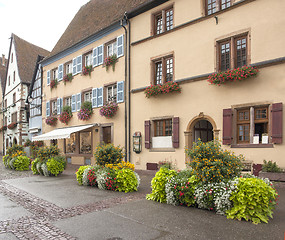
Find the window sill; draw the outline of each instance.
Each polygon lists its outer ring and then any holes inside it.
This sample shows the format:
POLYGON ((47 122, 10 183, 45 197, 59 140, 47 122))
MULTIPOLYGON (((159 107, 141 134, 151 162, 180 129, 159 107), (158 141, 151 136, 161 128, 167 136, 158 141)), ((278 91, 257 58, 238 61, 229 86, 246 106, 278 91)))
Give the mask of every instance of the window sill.
POLYGON ((231 148, 272 148, 275 146, 272 144, 234 144, 236 145, 231 145, 231 148))
POLYGON ((175 152, 175 149, 173 148, 153 148, 148 151, 150 152, 175 152))

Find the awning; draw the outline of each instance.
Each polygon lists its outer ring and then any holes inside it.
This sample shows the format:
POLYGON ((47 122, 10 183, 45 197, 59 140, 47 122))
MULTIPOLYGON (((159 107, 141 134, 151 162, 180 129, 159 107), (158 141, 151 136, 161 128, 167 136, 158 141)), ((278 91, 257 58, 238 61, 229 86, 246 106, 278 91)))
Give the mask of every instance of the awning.
POLYGON ((60 128, 38 136, 32 137, 32 141, 39 141, 57 139, 61 139, 70 138, 70 135, 73 133, 81 131, 87 129, 96 125, 97 124, 88 124, 90 125, 76 126, 74 127, 60 128))
POLYGON ((39 127, 33 127, 35 128, 31 128, 27 131, 29 131, 29 133, 34 134, 32 133, 37 133, 42 129, 39 127))

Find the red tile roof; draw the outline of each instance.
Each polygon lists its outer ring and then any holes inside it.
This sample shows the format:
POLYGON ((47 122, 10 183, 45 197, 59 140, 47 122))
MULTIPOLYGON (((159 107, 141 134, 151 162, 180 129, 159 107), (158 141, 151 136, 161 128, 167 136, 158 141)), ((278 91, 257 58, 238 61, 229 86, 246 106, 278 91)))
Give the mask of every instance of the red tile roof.
POLYGON ((146 3, 150 2, 154 2, 156 0, 92 0, 82 6, 69 25, 53 49, 51 53, 47 58, 48 58, 67 49, 96 33, 105 28, 117 22, 123 18, 125 12, 128 12, 146 3))
POLYGON ((38 55, 43 56, 47 56, 50 52, 46 50, 30 43, 20 38, 16 35, 12 34, 13 41, 14 41, 17 60, 19 75, 22 83, 31 83, 34 71, 35 66, 37 62, 38 55))

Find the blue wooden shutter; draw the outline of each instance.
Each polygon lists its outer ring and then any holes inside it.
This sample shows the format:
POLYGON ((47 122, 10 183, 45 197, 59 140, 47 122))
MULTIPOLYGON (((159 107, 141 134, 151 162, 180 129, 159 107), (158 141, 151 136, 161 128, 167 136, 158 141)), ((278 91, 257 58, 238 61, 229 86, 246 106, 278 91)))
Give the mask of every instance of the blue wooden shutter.
POLYGON ((121 103, 124 102, 124 81, 120 81, 122 82, 117 82, 117 103, 121 103))
POLYGON ((117 57, 120 57, 124 55, 124 35, 120 35, 122 36, 117 37, 117 57))
POLYGON ((77 57, 77 73, 80 73, 82 70, 82 56, 83 55, 77 57))
POLYGON ((63 64, 62 64, 58 66, 58 79, 60 82, 63 78, 63 64))
POLYGON ((57 98, 57 114, 59 115, 61 113, 60 104, 60 98, 57 98))
POLYGON ((71 100, 71 104, 72 112, 76 112, 76 95, 72 95, 71 100))
POLYGON ((51 70, 47 71, 47 85, 50 85, 50 71, 51 70))
POLYGON ((74 58, 72 64, 72 73, 74 76, 77 72, 77 60, 78 59, 74 58))
POLYGON ((92 54, 93 58, 93 67, 99 66, 98 65, 98 58, 97 47, 93 49, 93 56, 92 54))
POLYGON ((77 93, 79 94, 76 94, 76 107, 77 111, 79 111, 81 106, 81 93, 77 93))
POLYGON ((46 103, 46 116, 49 117, 50 115, 50 103, 48 100, 46 103))
POLYGON ((104 61, 104 58, 103 45, 99 45, 101 46, 98 46, 97 50, 98 58, 98 65, 102 65, 104 61))
POLYGON ((93 88, 95 89, 92 89, 92 107, 95 108, 97 107, 97 88, 93 88))
POLYGON ((99 88, 97 90, 97 107, 102 107, 103 105, 103 87, 99 88))

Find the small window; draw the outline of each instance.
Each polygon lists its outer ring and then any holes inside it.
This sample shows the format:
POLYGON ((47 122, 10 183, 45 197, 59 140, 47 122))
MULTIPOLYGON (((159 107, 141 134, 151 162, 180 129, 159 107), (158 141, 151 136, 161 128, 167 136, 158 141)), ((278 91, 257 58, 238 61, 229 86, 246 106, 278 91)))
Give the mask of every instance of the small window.
POLYGON ((107 89, 107 103, 113 102, 117 102, 117 84, 113 84, 115 85, 108 86, 107 89))
POLYGON ((153 79, 153 83, 154 85, 158 85, 163 84, 167 82, 173 81, 174 67, 174 61, 173 56, 167 56, 169 57, 165 57, 155 60, 153 60, 154 74, 153 79))
POLYGON ((16 93, 13 93, 13 103, 16 103, 16 93))
POLYGON ((89 92, 85 92, 83 95, 83 98, 84 102, 89 101, 87 102, 91 102, 92 98, 92 91, 87 91, 89 92))
POLYGON ((56 80, 58 76, 58 69, 56 68, 57 69, 53 69, 51 73, 52 73, 51 76, 51 80, 56 80))
POLYGON ((231 38, 224 41, 220 41, 218 44, 218 70, 221 71, 225 71, 227 70, 245 66, 249 64, 248 61, 248 37, 249 36, 246 35, 239 37, 231 37, 231 38))
POLYGON ((15 83, 15 70, 13 73, 13 83, 15 83))
POLYGON ((107 45, 106 49, 107 57, 114 56, 112 55, 117 55, 117 41, 115 40, 113 41, 107 45))
POLYGON ((70 106, 71 108, 71 97, 67 97, 66 99, 65 97, 65 103, 64 101, 65 106, 70 106))
POLYGON ((153 15, 153 35, 158 35, 166 31, 173 29, 173 18, 174 12, 172 6, 171 8, 165 9, 156 14, 153 15))
POLYGON ((10 86, 10 75, 8 78, 8 86, 10 86))
POLYGON ((66 75, 72 73, 72 61, 71 61, 67 63, 66 63, 64 67, 65 70, 64 71, 66 75))
POLYGON ((172 119, 168 119, 164 120, 160 120, 154 121, 154 135, 155 137, 160 136, 172 136, 172 119))
POLYGON ((17 122, 17 112, 13 112, 15 113, 12 113, 11 118, 11 122, 17 122))
POLYGON ((205 4, 206 12, 205 10, 206 15, 210 15, 216 13, 218 11, 223 10, 231 6, 232 4, 232 0, 205 0, 205 4))
POLYGON ((52 101, 51 104, 51 115, 57 115, 57 101, 52 101))
POLYGON ((83 55, 83 59, 84 63, 83 61, 83 66, 88 66, 92 65, 92 51, 89 52, 83 55))

